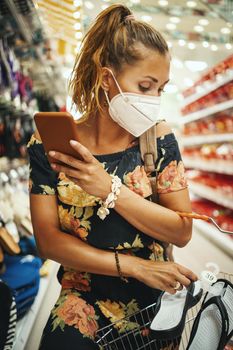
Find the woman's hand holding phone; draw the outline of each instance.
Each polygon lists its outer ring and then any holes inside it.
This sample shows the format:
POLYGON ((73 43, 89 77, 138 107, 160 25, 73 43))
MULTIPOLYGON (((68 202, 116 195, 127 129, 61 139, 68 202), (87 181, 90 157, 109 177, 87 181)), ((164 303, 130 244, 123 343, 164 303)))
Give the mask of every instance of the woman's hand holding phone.
POLYGON ((62 164, 52 163, 51 165, 55 172, 64 172, 66 176, 76 183, 85 191, 89 194, 105 200, 111 190, 111 177, 103 167, 101 163, 94 157, 88 149, 77 141, 71 140, 70 144, 75 151, 77 152, 77 156, 81 156, 83 160, 76 159, 75 157, 59 152, 51 151, 49 152, 49 156, 58 161, 64 163, 62 164))

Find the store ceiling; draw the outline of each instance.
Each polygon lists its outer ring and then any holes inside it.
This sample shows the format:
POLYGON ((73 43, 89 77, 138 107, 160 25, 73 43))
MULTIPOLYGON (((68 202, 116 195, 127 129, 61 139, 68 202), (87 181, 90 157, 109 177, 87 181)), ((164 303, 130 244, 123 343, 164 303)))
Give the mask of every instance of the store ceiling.
POLYGON ((66 56, 65 64, 72 65, 72 55, 77 52, 80 44, 82 33, 86 31, 99 12, 108 6, 114 3, 121 3, 130 7, 137 19, 149 21, 148 22, 163 33, 170 46, 173 59, 171 78, 181 90, 191 85, 193 80, 195 80, 202 70, 207 69, 233 52, 233 0, 198 0, 194 1, 178 0, 123 0, 119 1, 109 0, 38 0, 34 3, 38 9, 47 32, 48 36, 58 40, 58 50, 60 54, 66 56), (196 61, 200 63, 191 62, 196 61))

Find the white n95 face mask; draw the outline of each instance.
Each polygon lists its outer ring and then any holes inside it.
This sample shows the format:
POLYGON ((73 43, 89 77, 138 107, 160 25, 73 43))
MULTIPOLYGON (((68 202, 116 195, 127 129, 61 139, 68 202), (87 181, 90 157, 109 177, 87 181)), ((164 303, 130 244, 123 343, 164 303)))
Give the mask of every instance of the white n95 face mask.
POLYGON ((160 109, 161 99, 159 96, 152 96, 125 92, 123 93, 113 73, 111 72, 118 88, 120 93, 113 97, 110 102, 107 92, 105 90, 104 92, 109 105, 109 113, 112 119, 119 125, 130 133, 136 137, 138 137, 153 126, 156 122, 158 118, 160 109))

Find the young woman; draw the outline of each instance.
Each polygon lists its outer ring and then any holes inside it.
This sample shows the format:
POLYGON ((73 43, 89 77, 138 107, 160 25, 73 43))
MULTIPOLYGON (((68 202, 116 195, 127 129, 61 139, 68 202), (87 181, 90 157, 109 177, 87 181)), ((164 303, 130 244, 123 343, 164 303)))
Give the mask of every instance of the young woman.
MULTIPOLYGON (((30 193, 32 221, 40 255, 55 260, 61 264, 58 277, 62 287, 61 294, 53 310, 43 333, 40 349, 46 350, 73 349, 88 350, 97 348, 93 340, 97 329, 108 322, 112 322, 154 302, 162 291, 173 293, 197 279, 195 274, 181 265, 168 261, 163 243, 171 243, 182 248, 191 239, 192 219, 179 217, 175 211, 192 211, 181 157, 175 136, 166 122, 157 120, 157 135, 158 157, 156 162, 159 205, 150 201, 151 187, 140 156, 138 137, 156 123, 162 90, 169 79, 170 54, 167 45, 161 34, 148 24, 135 20, 128 8, 122 5, 113 5, 101 13, 84 38, 82 49, 76 60, 71 83, 74 102, 83 115, 82 119, 77 123, 79 142, 72 142, 73 148, 83 157, 83 161, 52 151, 51 156, 62 161, 63 165, 49 165, 39 134, 33 135, 28 145, 30 160, 30 193)), ((119 326, 122 332, 130 326, 122 322, 119 326)))

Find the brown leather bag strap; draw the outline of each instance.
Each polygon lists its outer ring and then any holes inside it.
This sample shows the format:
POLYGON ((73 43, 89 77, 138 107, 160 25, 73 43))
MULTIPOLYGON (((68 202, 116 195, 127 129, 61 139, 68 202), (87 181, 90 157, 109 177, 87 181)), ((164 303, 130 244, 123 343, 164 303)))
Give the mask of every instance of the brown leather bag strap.
POLYGON ((157 149, 156 130, 156 125, 155 125, 139 137, 140 147, 141 157, 144 162, 145 171, 147 172, 151 172, 155 171, 155 163, 157 159, 157 149))
MULTIPOLYGON (((156 129, 156 125, 155 125, 139 137, 141 157, 144 162, 144 167, 146 172, 154 172, 155 170, 155 163, 157 159, 158 154, 157 153, 157 146, 156 129)), ((158 202, 158 196, 156 182, 156 176, 150 176, 149 179, 151 184, 152 192, 152 201, 154 202, 158 202)))

